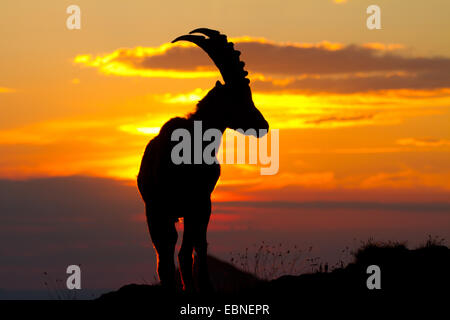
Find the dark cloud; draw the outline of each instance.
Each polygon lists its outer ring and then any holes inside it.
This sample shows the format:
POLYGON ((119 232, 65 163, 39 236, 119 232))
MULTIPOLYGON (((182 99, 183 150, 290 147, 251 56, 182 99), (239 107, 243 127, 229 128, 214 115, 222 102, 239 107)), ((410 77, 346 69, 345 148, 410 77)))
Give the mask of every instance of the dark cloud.
MULTIPOLYGON (((330 50, 325 47, 302 47, 291 45, 281 45, 256 42, 248 42, 236 43, 235 47, 242 52, 241 59, 245 61, 247 68, 253 72, 268 74, 296 75, 305 74, 318 74, 322 75, 363 72, 396 71, 421 72, 446 69, 450 71, 450 59, 441 57, 430 58, 401 56, 388 51, 379 50, 355 45, 350 45, 334 50, 330 50)), ((211 67, 212 63, 204 52, 196 47, 175 47, 168 49, 164 54, 140 57, 130 54, 124 50, 120 50, 116 60, 122 62, 126 62, 137 68, 154 69, 193 70, 211 67)))
POLYGON ((193 47, 173 47, 161 55, 148 56, 141 59, 137 59, 133 56, 123 57, 118 56, 119 61, 128 62, 136 68, 147 69, 167 69, 172 70, 193 71, 199 68, 206 68, 213 69, 212 63, 208 56, 201 49, 193 47))
POLYGON ((403 202, 376 202, 336 201, 307 201, 303 202, 283 201, 273 201, 267 202, 263 201, 259 202, 245 201, 236 201, 234 202, 216 202, 214 205, 220 208, 224 207, 263 208, 294 209, 318 209, 329 210, 338 209, 361 210, 387 211, 426 212, 434 213, 439 212, 450 214, 450 203, 425 203, 403 202))
POLYGON ((444 58, 419 58, 407 57, 365 47, 353 45, 346 46, 340 49, 335 50, 331 50, 321 47, 304 48, 286 45, 282 46, 253 42, 237 44, 244 54, 244 60, 248 60, 248 66, 251 71, 267 74, 277 73, 286 75, 315 74, 323 75, 361 72, 366 73, 370 72, 391 71, 423 72, 428 71, 445 69, 450 71, 450 59, 444 58))
POLYGON ((305 121, 305 123, 310 124, 321 124, 327 122, 340 122, 357 121, 368 120, 373 118, 374 116, 373 114, 369 114, 367 115, 347 116, 348 117, 342 116, 333 116, 321 117, 317 119, 305 121))
POLYGON ((296 79, 284 85, 277 85, 270 81, 253 80, 252 85, 255 90, 266 92, 288 91, 346 93, 366 92, 370 91, 402 89, 421 90, 430 90, 450 87, 450 70, 436 70, 432 72, 424 72, 413 75, 372 76, 360 77, 353 77, 337 79, 329 78, 312 78, 296 79))
MULTIPOLYGON (((269 81, 254 81, 255 88, 262 91, 287 90, 301 90, 348 93, 363 91, 393 89, 429 89, 450 87, 450 59, 445 57, 411 57, 393 53, 392 51, 375 49, 366 46, 348 45, 331 51, 325 46, 302 47, 294 45, 283 45, 253 41, 237 43, 236 48, 242 51, 242 59, 247 63, 246 67, 250 72, 289 77, 297 77, 301 75, 315 75, 321 77, 310 77, 295 80, 286 85, 275 85, 269 81), (330 75, 355 75, 361 73, 367 76, 352 76, 344 78, 329 78, 330 75)), ((136 56, 125 50, 119 50, 119 55, 115 59, 136 69, 166 69, 184 71, 190 71, 202 69, 213 69, 213 64, 201 49, 194 47, 174 47, 169 49, 164 54, 147 56, 136 56)))

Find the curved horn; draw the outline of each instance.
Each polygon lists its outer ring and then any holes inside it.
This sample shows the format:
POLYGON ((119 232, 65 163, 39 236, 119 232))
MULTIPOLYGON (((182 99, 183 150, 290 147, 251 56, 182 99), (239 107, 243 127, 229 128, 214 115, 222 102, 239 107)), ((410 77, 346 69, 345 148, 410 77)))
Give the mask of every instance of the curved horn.
POLYGON ((175 42, 183 40, 192 42, 196 44, 204 42, 206 39, 205 37, 196 35, 182 35, 171 41, 173 42, 170 43, 175 43, 175 42))
POLYGON ((178 41, 187 41, 191 42, 195 44, 201 48, 206 52, 209 54, 208 49, 207 39, 205 37, 197 35, 182 35, 184 36, 180 36, 173 40, 171 43, 174 43, 178 41))
POLYGON ((192 31, 188 33, 190 34, 197 33, 201 33, 209 37, 212 37, 220 35, 220 33, 219 31, 206 28, 198 28, 193 30, 192 31))
POLYGON ((185 35, 178 37, 172 41, 172 43, 183 40, 194 43, 204 50, 213 61, 219 70, 226 84, 227 83, 244 82, 248 85, 249 81, 246 77, 249 73, 243 69, 245 63, 239 60, 240 52, 235 50, 232 42, 228 42, 227 37, 218 31, 206 28, 198 28, 189 32, 189 35, 185 35), (200 33, 208 37, 208 38, 198 35, 191 35, 194 33, 200 33))

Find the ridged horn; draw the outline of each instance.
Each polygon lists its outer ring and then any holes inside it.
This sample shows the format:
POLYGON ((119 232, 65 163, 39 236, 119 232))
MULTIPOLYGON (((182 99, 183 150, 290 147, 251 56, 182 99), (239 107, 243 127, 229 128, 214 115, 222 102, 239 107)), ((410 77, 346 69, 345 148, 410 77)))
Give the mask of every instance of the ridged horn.
POLYGON ((218 31, 206 28, 198 28, 189 32, 189 35, 185 35, 178 37, 171 42, 173 43, 180 41, 188 41, 195 44, 204 50, 213 61, 219 70, 226 84, 244 83, 247 84, 250 82, 246 77, 249 73, 243 69, 245 63, 239 60, 240 52, 235 50, 232 42, 228 42, 227 37, 218 31), (193 33, 199 33, 208 37, 208 38, 198 35, 193 35, 193 33))

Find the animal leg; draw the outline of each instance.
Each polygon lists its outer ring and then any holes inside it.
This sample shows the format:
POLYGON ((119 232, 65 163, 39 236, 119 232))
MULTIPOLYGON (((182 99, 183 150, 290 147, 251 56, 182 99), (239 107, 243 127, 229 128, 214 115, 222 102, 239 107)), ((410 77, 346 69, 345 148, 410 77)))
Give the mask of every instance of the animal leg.
POLYGON ((157 271, 162 286, 171 290, 175 289, 175 274, 174 253, 178 235, 174 223, 165 219, 152 219, 148 217, 148 225, 153 244, 157 254, 157 271))
POLYGON ((213 291, 213 287, 210 279, 207 262, 207 228, 209 221, 209 214, 197 225, 194 240, 194 246, 196 254, 196 263, 198 266, 198 284, 200 292, 209 292, 213 291))
POLYGON ((178 256, 179 267, 184 290, 190 292, 194 291, 193 276, 193 269, 192 271, 193 263, 193 257, 194 241, 192 231, 193 231, 189 224, 186 225, 186 218, 185 220, 183 238, 180 250, 178 256))

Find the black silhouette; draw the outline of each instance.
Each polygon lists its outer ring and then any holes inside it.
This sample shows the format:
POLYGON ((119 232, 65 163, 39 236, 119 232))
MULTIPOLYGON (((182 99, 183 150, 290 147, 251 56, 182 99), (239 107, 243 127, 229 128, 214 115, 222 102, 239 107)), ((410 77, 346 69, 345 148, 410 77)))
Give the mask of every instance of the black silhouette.
MULTIPOLYGON (((190 135, 194 137, 194 121, 201 121, 203 131, 212 128, 218 129, 222 134, 227 128, 244 130, 251 134, 248 129, 255 129, 257 137, 262 129, 268 130, 268 124, 253 102, 249 81, 246 77, 248 73, 244 69, 244 63, 239 58, 241 52, 234 50, 233 43, 227 41, 227 37, 215 30, 200 28, 177 38, 173 42, 183 40, 195 43, 208 54, 220 71, 225 84, 219 81, 197 105, 196 111, 185 118, 177 117, 170 120, 161 128, 159 135, 150 141, 143 156, 138 177, 138 187, 146 206, 146 213, 149 230, 158 258, 158 273, 162 286, 175 288, 175 268, 173 257, 178 235, 174 224, 179 218, 184 217, 184 230, 183 239, 178 258, 184 289, 188 291, 194 290, 192 271, 194 248, 199 271, 198 288, 202 291, 211 289, 207 266, 207 239, 206 234, 211 212, 211 201, 210 197, 220 175, 220 167, 219 163, 207 164, 194 164, 194 143, 191 152, 192 164, 174 164, 171 159, 171 151, 178 142, 171 141, 172 131, 183 128, 189 131, 190 135), (206 36, 195 35, 191 33, 200 33, 206 36)), ((209 143, 203 143, 201 150, 202 154, 204 149, 209 143)), ((221 141, 214 141, 218 146, 221 141)))
MULTIPOLYGON (((450 248, 440 243, 429 242, 425 245, 415 249, 410 249, 399 243, 369 243, 353 253, 354 260, 345 266, 339 266, 326 271, 319 269, 312 273, 297 275, 285 275, 270 281, 259 280, 236 269, 232 271, 232 266, 219 260, 210 258, 208 262, 212 271, 211 278, 218 288, 218 292, 203 296, 167 292, 159 286, 129 284, 116 291, 105 294, 97 300, 112 303, 131 301, 147 309, 151 309, 153 314, 161 313, 166 318, 180 319, 179 311, 181 306, 187 303, 205 306, 232 304, 246 305, 251 304, 269 304, 271 314, 265 319, 286 319, 297 318, 301 315, 312 313, 319 319, 321 314, 331 315, 335 318, 352 318, 357 310, 365 310, 369 315, 378 310, 391 312, 395 310, 402 313, 415 312, 418 305, 426 306, 426 310, 438 310, 447 311, 448 289, 450 285, 450 248), (381 270, 381 289, 369 290, 365 283, 369 275, 366 271, 369 265, 378 265, 381 270), (240 283, 238 287, 229 286, 233 283, 240 283), (433 301, 429 306, 426 301, 433 301), (228 285, 222 286, 225 280, 228 285)), ((225 316, 222 308, 222 313, 215 313, 214 319, 229 319, 231 315, 225 316)), ((356 315, 361 318, 360 312, 356 315)), ((252 317, 260 319, 265 317, 252 317)))

